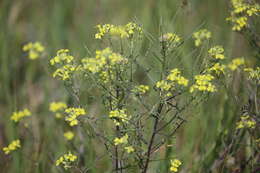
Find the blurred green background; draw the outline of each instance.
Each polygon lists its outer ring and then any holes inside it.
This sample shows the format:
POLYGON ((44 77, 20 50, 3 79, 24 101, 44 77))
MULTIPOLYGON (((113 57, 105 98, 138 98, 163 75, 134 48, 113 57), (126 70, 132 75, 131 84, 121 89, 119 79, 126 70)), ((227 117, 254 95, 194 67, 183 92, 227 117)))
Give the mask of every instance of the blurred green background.
MULTIPOLYGON (((134 20, 141 24, 146 31, 156 36, 159 36, 159 25, 162 20, 166 32, 175 32, 184 37, 188 37, 199 28, 208 28, 213 34, 214 43, 223 45, 229 57, 243 56, 250 57, 251 51, 243 37, 231 31, 231 26, 224 20, 228 15, 229 2, 224 0, 98 0, 0 0, 0 148, 4 147, 12 140, 22 135, 24 148, 10 156, 6 156, 0 150, 0 172, 28 173, 47 172, 57 172, 58 170, 53 163, 56 156, 53 152, 62 153, 66 147, 64 140, 57 132, 56 121, 48 111, 49 102, 57 100, 65 101, 70 98, 61 83, 51 78, 51 71, 48 67, 48 59, 54 55, 59 48, 69 48, 75 57, 84 57, 87 53, 87 48, 93 51, 97 44, 94 39, 95 25, 109 23, 122 25, 134 20), (12 112, 27 107, 33 112, 32 122, 32 134, 25 130, 16 132, 19 127, 8 120, 12 112), (30 61, 22 50, 22 46, 29 41, 41 41, 47 49, 42 61, 30 61)), ((215 150, 215 157, 219 154, 215 143, 219 140, 219 135, 231 125, 235 114, 239 111, 237 107, 232 106, 226 94, 222 94, 209 100, 195 111, 191 112, 188 122, 179 132, 173 152, 182 159, 185 165, 184 172, 203 172, 203 167, 207 167, 211 159, 211 150, 215 150)), ((92 172, 106 172, 108 163, 104 160, 99 162, 98 168, 93 168, 92 172)), ((90 164, 95 161, 90 145, 88 145, 89 155, 86 163, 90 164)), ((189 60, 192 56, 185 57, 187 69, 192 65, 189 60)), ((184 52, 187 56, 190 52, 184 52)))

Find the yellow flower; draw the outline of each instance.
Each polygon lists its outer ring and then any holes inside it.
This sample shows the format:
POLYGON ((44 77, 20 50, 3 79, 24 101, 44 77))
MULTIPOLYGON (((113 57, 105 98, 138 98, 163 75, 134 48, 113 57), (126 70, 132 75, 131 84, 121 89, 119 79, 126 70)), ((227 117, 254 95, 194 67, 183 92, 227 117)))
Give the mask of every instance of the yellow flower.
POLYGON ((68 121, 70 126, 73 126, 78 125, 78 122, 77 118, 82 115, 85 115, 86 113, 86 111, 82 108, 67 108, 66 110, 65 108, 65 113, 66 111, 67 115, 65 119, 67 121, 68 121))
POLYGON ((178 170, 181 164, 182 164, 180 160, 176 159, 172 160, 171 159, 171 164, 170 171, 173 172, 178 172, 178 170))
POLYGON ((66 109, 67 107, 66 103, 62 102, 51 102, 49 108, 49 109, 51 112, 55 112, 66 109))
POLYGON ((216 45, 218 46, 215 46, 209 49, 208 52, 213 58, 218 59, 224 59, 225 57, 223 53, 224 53, 224 48, 222 46, 216 45))
POLYGON ((168 81, 162 80, 160 82, 159 80, 156 84, 156 87, 160 89, 165 91, 169 91, 171 89, 172 85, 167 82, 168 81))
POLYGON ((201 45, 204 41, 210 39, 211 37, 211 32, 206 29, 202 29, 198 31, 193 34, 193 37, 195 41, 195 46, 197 47, 201 45))
POLYGON ((177 34, 173 33, 167 33, 163 35, 162 36, 160 39, 162 41, 170 43, 169 44, 174 46, 180 43, 181 41, 181 39, 177 34))
POLYGON ((114 140, 114 145, 127 144, 128 142, 128 136, 126 133, 124 136, 120 138, 116 137, 114 140))
POLYGON ((238 126, 236 127, 237 129, 248 128, 254 129, 256 125, 256 123, 254 119, 247 115, 244 115, 240 117, 240 121, 238 121, 236 125, 238 126))
POLYGON ((114 122, 116 126, 122 125, 121 124, 121 122, 125 123, 129 123, 128 122, 130 118, 126 113, 126 110, 124 109, 115 109, 117 110, 110 111, 109 114, 109 118, 113 119, 114 122))
POLYGON ((259 11, 260 13, 260 8, 258 3, 254 4, 250 3, 250 4, 245 1, 239 0, 231 0, 232 4, 232 10, 230 16, 226 20, 231 22, 233 25, 232 30, 235 31, 240 31, 243 29, 248 27, 248 18, 254 15, 258 15, 259 11))
POLYGON ((135 88, 133 90, 134 93, 139 94, 144 94, 149 90, 149 86, 145 85, 138 85, 140 86, 135 86, 135 88))
POLYGON ((18 122, 25 117, 30 116, 31 116, 31 112, 27 109, 25 109, 22 111, 14 112, 11 117, 10 119, 14 121, 14 122, 18 122))
POLYGON ((43 46, 40 42, 35 42, 33 43, 31 42, 23 46, 23 51, 28 52, 29 56, 29 59, 33 60, 39 58, 40 56, 43 52, 45 48, 43 46))
POLYGON ((20 140, 18 139, 19 140, 15 140, 11 142, 8 146, 3 148, 3 151, 6 153, 4 154, 9 154, 9 153, 18 149, 19 148, 21 148, 20 140))
POLYGON ((62 165, 66 170, 72 167, 73 162, 75 162, 77 158, 78 157, 70 152, 67 154, 65 154, 57 159, 56 162, 56 166, 62 165))
POLYGON ((51 59, 50 62, 51 65, 59 64, 64 63, 68 63, 66 64, 73 62, 74 58, 74 57, 69 54, 69 50, 67 49, 60 49, 59 51, 58 49, 56 56, 51 59))
POLYGON ((68 140, 72 140, 74 137, 74 133, 72 131, 68 131, 64 133, 64 137, 68 140))
POLYGON ((92 73, 93 74, 98 74, 98 75, 100 82, 105 83, 110 82, 108 81, 114 80, 115 76, 115 68, 120 67, 128 63, 128 60, 120 55, 120 54, 112 52, 113 51, 109 48, 106 48, 102 50, 97 50, 96 53, 95 57, 91 58, 86 58, 82 59, 82 68, 88 72, 92 73))
POLYGON ((143 33, 142 28, 137 25, 136 23, 131 22, 127 24, 122 26, 121 25, 115 26, 117 25, 107 24, 101 25, 97 25, 98 32, 95 34, 95 38, 98 39, 102 39, 105 35, 117 37, 122 38, 132 38, 134 34, 138 34, 139 35, 143 33))
POLYGON ((226 66, 219 63, 215 63, 213 66, 207 69, 206 68, 206 72, 213 72, 218 75, 222 74, 220 73, 224 74, 225 72, 225 70, 226 66))
POLYGON ((214 92, 216 91, 216 87, 211 82, 214 78, 215 77, 209 74, 204 74, 206 75, 196 75, 195 78, 195 84, 192 85, 190 89, 190 91, 191 93, 195 91, 195 90, 204 91, 210 92, 214 92))
POLYGON ((167 76, 167 80, 172 81, 170 82, 175 82, 180 85, 187 86, 188 84, 188 80, 182 76, 181 75, 181 71, 180 73, 179 69, 175 68, 176 69, 171 70, 170 74, 167 76))
POLYGON ((71 78, 71 76, 73 73, 74 72, 78 69, 76 66, 72 65, 64 65, 63 67, 59 68, 53 73, 53 77, 55 78, 58 77, 63 80, 67 80, 71 78))
POLYGON ((134 152, 134 148, 132 146, 129 146, 125 147, 125 149, 127 153, 131 153, 134 152))
POLYGON ((244 71, 248 73, 248 78, 253 81, 254 81, 258 84, 260 84, 260 67, 256 67, 255 69, 251 68, 245 68, 244 71))
POLYGON ((72 75, 76 72, 82 70, 82 69, 81 65, 75 65, 74 61, 74 57, 69 54, 69 50, 67 49, 61 49, 59 50, 58 50, 55 57, 54 57, 50 60, 50 64, 53 66, 56 65, 57 67, 57 68, 53 74, 52 76, 55 78, 58 77, 58 79, 65 80, 63 81, 71 79, 72 75))
POLYGON ((233 59, 231 63, 228 64, 228 66, 232 71, 236 70, 239 66, 241 66, 245 64, 245 62, 244 58, 237 58, 233 59))

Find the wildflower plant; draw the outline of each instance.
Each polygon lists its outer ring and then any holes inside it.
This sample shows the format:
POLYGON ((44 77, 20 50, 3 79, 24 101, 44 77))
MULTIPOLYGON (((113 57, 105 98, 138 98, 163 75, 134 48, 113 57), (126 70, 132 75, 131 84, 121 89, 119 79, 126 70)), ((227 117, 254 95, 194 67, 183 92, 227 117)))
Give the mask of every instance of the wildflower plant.
MULTIPOLYGON (((41 139, 42 133, 37 131, 42 127, 42 122, 38 122, 38 117, 32 117, 32 126, 38 127, 32 132, 25 123, 25 129, 21 128, 22 122, 33 114, 27 108, 13 113, 8 116, 16 140, 4 145, 2 149, 4 154, 8 155, 22 148, 26 145, 32 145, 32 160, 41 167, 41 162, 37 160, 45 151, 40 150, 39 145, 45 146, 52 151, 54 145, 58 151, 48 153, 48 159, 51 163, 52 169, 70 172, 95 172, 103 158, 108 159, 110 164, 105 164, 103 172, 127 173, 132 172, 148 173, 154 170, 156 163, 166 163, 163 167, 156 168, 156 172, 188 172, 186 162, 183 158, 175 141, 178 132, 192 116, 196 116, 196 110, 200 105, 216 95, 220 95, 229 109, 234 108, 236 117, 229 116, 231 111, 223 109, 225 113, 220 122, 214 122, 218 132, 218 138, 215 142, 213 148, 205 146, 206 158, 199 158, 204 167, 199 171, 204 172, 259 172, 260 138, 259 132, 260 118, 260 68, 257 60, 251 61, 251 57, 232 57, 230 51, 223 45, 214 43, 213 33, 204 27, 187 36, 166 29, 162 25, 156 36, 152 35, 140 24, 133 22, 121 25, 111 24, 98 24, 95 28, 95 33, 91 36, 98 46, 89 50, 86 55, 80 56, 69 49, 63 48, 51 53, 49 60, 41 59, 49 64, 52 78, 57 79, 57 85, 65 88, 69 96, 68 101, 49 102, 49 121, 44 125, 53 123, 55 128, 43 133, 52 133, 56 135, 53 144, 47 144, 41 139), (186 58, 186 50, 192 57, 190 67, 182 60, 186 58), (35 141, 31 144, 24 140, 29 132, 35 141), (60 150, 65 150, 68 152, 61 154, 60 150), (233 83, 239 83, 234 88, 233 83), (227 98, 233 102, 226 102, 227 98), (60 140, 64 145, 60 146, 60 140), (225 123, 229 122, 227 128, 225 123), (54 114, 57 119, 53 119, 54 114)), ((255 24, 259 17, 260 7, 256 0, 230 0, 230 13, 226 20, 232 25, 230 29, 245 36, 257 57, 260 55, 259 38, 255 24)), ((41 42, 31 42, 23 46, 22 50, 27 54, 29 59, 34 61, 45 55, 45 48, 41 42)))
MULTIPOLYGON (((103 148, 102 152, 111 160, 110 172, 120 173, 133 171, 143 173, 149 172, 154 159, 162 160, 166 159, 168 172, 180 172, 182 168, 182 162, 174 156, 178 152, 172 153, 167 157, 156 153, 163 148, 169 146, 178 131, 185 123, 189 117, 189 110, 199 105, 209 97, 223 90, 227 85, 224 80, 231 80, 234 71, 244 73, 246 78, 254 84, 259 84, 259 67, 254 68, 248 67, 245 58, 237 58, 230 60, 225 54, 224 47, 210 42, 204 53, 201 45, 212 37, 211 32, 206 29, 201 29, 193 34, 190 40, 183 37, 173 32, 160 32, 158 38, 151 38, 140 25, 132 22, 125 25, 115 25, 111 24, 97 25, 97 32, 93 37, 101 46, 84 57, 74 57, 68 49, 59 49, 54 56, 50 58, 49 64, 53 71, 52 76, 65 86, 71 97, 70 103, 60 102, 50 102, 49 109, 59 120, 63 139, 66 143, 67 151, 73 151, 56 158, 55 165, 66 170, 91 170, 92 165, 86 165, 85 158, 89 155, 83 146, 89 141, 93 141, 103 148), (200 52, 201 64, 189 71, 180 63, 173 62, 176 54, 187 41, 195 42, 195 50, 200 52), (147 49, 144 55, 140 53, 139 48, 145 38, 152 45, 158 49, 147 49), (88 104, 94 100, 98 103, 98 111, 91 111, 92 104, 88 104), (156 65, 145 64, 141 62, 149 61, 148 57, 156 59, 156 65), (142 72, 143 79, 138 78, 137 74, 142 72), (89 101, 88 97, 94 99, 89 101)), ((246 129, 250 133, 258 127, 257 111, 248 111, 238 118, 234 128, 237 134, 246 129)), ((14 113, 10 118, 16 122, 31 114, 27 109, 23 111, 14 113)), ((16 141, 3 149, 6 154, 21 147, 20 142, 16 141)), ((98 159, 100 153, 93 152, 98 159)))
MULTIPOLYGON (((91 55, 76 61, 74 57, 69 54, 69 50, 65 49, 59 50, 56 56, 50 60, 50 65, 57 67, 57 70, 53 73, 53 77, 60 79, 65 82, 72 81, 68 86, 76 102, 76 107, 67 107, 66 104, 53 104, 52 112, 60 111, 65 115, 64 120, 73 128, 82 128, 87 125, 90 133, 101 141, 113 164, 112 169, 115 172, 124 172, 127 166, 133 166, 139 172, 145 173, 149 170, 152 159, 159 148, 165 145, 174 136, 176 132, 186 121, 185 112, 190 106, 194 106, 201 102, 197 93, 208 95, 218 91, 217 79, 214 75, 224 75, 226 70, 226 65, 219 61, 225 59, 223 46, 213 46, 204 57, 208 60, 210 64, 206 64, 196 71, 203 73, 192 76, 181 71, 182 67, 177 67, 169 63, 173 52, 176 52, 183 43, 182 37, 174 33, 161 33, 156 43, 160 50, 157 52, 151 52, 148 50, 147 54, 153 56, 159 60, 159 71, 157 70, 158 75, 148 71, 144 73, 148 80, 140 82, 134 74, 139 70, 147 71, 141 62, 142 57, 138 51, 138 45, 146 36, 141 27, 137 24, 131 22, 125 25, 115 25, 109 24, 97 25, 98 31, 94 37, 102 42, 104 47, 94 51, 91 55), (86 113, 85 108, 88 105, 82 105, 83 101, 79 94, 85 90, 77 85, 78 91, 73 90, 76 77, 75 73, 78 73, 82 78, 79 80, 84 80, 94 85, 96 90, 100 93, 102 101, 100 108, 105 115, 86 113), (100 129, 100 127, 105 127, 109 130, 100 129), (66 69, 66 65, 74 69, 66 69)), ((198 33, 194 34, 194 38, 200 40, 198 46, 206 39, 211 38, 211 33, 206 30, 202 30, 198 33)), ((180 168, 181 162, 176 159, 171 162, 170 171, 177 172, 180 168)), ((70 132, 66 132, 63 136, 69 140, 78 137, 70 132)), ((57 165, 64 161, 60 158, 57 165)))

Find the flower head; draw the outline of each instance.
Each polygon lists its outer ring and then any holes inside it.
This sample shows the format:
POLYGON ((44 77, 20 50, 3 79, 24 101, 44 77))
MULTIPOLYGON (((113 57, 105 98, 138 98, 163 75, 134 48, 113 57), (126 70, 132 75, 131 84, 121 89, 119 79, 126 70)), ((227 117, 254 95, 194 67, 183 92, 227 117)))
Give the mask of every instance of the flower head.
POLYGON ((211 37, 211 32, 206 29, 202 29, 198 31, 194 33, 193 32, 193 37, 195 42, 195 46, 197 47, 201 45, 204 41, 210 39, 211 37))
POLYGON ((230 68, 233 72, 235 70, 239 67, 245 64, 245 62, 244 58, 237 58, 233 59, 231 63, 228 64, 229 70, 230 68))
POLYGON ((144 94, 149 90, 149 86, 145 85, 138 85, 140 86, 135 86, 135 87, 132 91, 137 94, 144 94))
POLYGON ((214 92, 216 91, 216 87, 211 82, 214 78, 215 77, 209 74, 204 74, 206 75, 196 75, 195 78, 195 84, 192 85, 190 89, 190 91, 191 93, 195 91, 196 90, 201 91, 214 92))
POLYGON ((57 159, 56 162, 56 166, 58 166, 62 165, 64 168, 64 169, 68 169, 72 167, 73 162, 75 162, 77 158, 78 157, 70 152, 67 154, 65 154, 57 159))
POLYGON ((171 159, 171 164, 170 171, 173 172, 178 172, 178 170, 181 164, 182 164, 180 160, 176 159, 172 160, 171 159))
POLYGON ((135 151, 133 147, 131 146, 127 146, 123 148, 125 149, 127 153, 131 153, 135 151))
POLYGON ((21 148, 21 144, 19 139, 17 140, 15 140, 11 142, 8 146, 3 148, 3 151, 6 153, 4 154, 9 154, 9 153, 18 149, 19 148, 21 148))
POLYGON ((31 42, 23 46, 23 50, 24 52, 28 52, 29 57, 28 58, 32 60, 34 60, 40 57, 40 56, 43 52, 45 48, 44 47, 40 42, 31 42))
POLYGON ((215 46, 209 49, 208 53, 214 58, 217 59, 224 59, 225 58, 224 53, 224 48, 222 46, 216 45, 218 46, 215 46))
POLYGON ((97 39, 101 39, 105 36, 107 35, 108 36, 122 38, 133 38, 134 34, 136 34, 141 35, 143 31, 142 32, 142 28, 135 23, 131 22, 127 24, 122 26, 123 25, 113 25, 111 24, 97 25, 98 32, 95 34, 95 38, 97 39))
POLYGON ((78 125, 78 121, 79 122, 77 118, 80 116, 85 115, 86 113, 86 111, 82 108, 77 108, 71 107, 73 108, 69 108, 65 109, 65 113, 67 113, 67 116, 65 118, 66 121, 68 121, 70 126, 73 126, 78 125))
POLYGON ((214 73, 217 75, 224 74, 225 72, 226 66, 222 64, 218 63, 215 63, 213 66, 205 70, 207 71, 205 72, 214 73))
POLYGON ((246 128, 250 129, 254 129, 256 126, 256 121, 254 119, 247 115, 244 115, 240 117, 240 121, 237 122, 237 127, 235 128, 239 129, 246 128))
POLYGON ((120 124, 122 123, 128 123, 128 122, 130 118, 126 113, 126 110, 124 109, 115 109, 117 110, 110 111, 109 114, 109 118, 111 118, 114 122, 116 126, 122 125, 120 124))
POLYGON ((128 134, 125 134, 124 136, 120 138, 116 137, 114 140, 114 145, 127 144, 128 142, 128 134))
POLYGON ((31 116, 31 112, 27 109, 24 109, 24 110, 16 112, 13 113, 11 117, 11 120, 15 121, 13 122, 18 122, 25 117, 31 116))
POLYGON ((74 133, 72 131, 68 131, 64 133, 64 137, 68 140, 72 140, 74 137, 74 133))

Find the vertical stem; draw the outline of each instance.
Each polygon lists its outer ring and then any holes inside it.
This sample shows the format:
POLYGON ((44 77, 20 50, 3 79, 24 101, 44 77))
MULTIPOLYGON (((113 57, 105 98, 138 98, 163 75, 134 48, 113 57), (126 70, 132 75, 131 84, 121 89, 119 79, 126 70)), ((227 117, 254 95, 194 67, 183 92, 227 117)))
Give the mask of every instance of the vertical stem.
MULTIPOLYGON (((157 111, 155 116, 154 114, 155 121, 154 119, 154 123, 152 135, 149 142, 147 153, 147 157, 145 163, 144 168, 142 172, 142 173, 146 173, 148 169, 149 164, 152 151, 152 147, 154 142, 155 137, 157 133, 157 129, 159 121, 159 116, 161 113, 164 105, 165 104, 161 101, 159 105, 157 111)), ((162 36, 162 40, 161 45, 162 43, 161 53, 163 57, 162 67, 161 74, 161 80, 165 79, 164 78, 165 73, 166 69, 166 51, 167 49, 165 44, 167 43, 163 40, 163 34, 162 36)))
POLYGON ((164 77, 165 72, 166 68, 166 64, 167 66, 166 61, 166 41, 162 41, 162 46, 161 44, 162 48, 161 52, 163 57, 162 68, 161 77, 161 81, 164 77))
MULTIPOLYGON (((115 146, 115 150, 116 164, 115 162, 116 166, 115 164, 116 168, 116 173, 118 173, 121 168, 121 173, 122 171, 122 166, 118 163, 122 163, 121 162, 119 159, 118 148, 119 147, 115 146)), ((119 89, 120 90, 119 86, 116 84, 116 88, 115 92, 116 92, 117 105, 116 106, 118 110, 120 107, 120 103, 119 99, 120 95, 119 89)), ((116 126, 116 135, 119 136, 120 130, 119 126, 116 126)), ((116 72, 116 79, 118 82, 119 78, 119 74, 117 70, 116 72)))
POLYGON ((133 40, 131 39, 130 45, 131 43, 130 48, 130 58, 129 56, 130 62, 130 82, 133 82, 133 40))
MULTIPOLYGON (((118 153, 118 149, 116 145, 115 147, 115 155, 116 159, 115 163, 116 173, 119 172, 119 164, 118 153)), ((116 131, 117 135, 119 131, 119 127, 117 126, 116 126, 116 131)))
POLYGON ((158 114, 154 115, 155 119, 153 128, 153 132, 149 142, 149 144, 147 152, 147 157, 145 162, 144 169, 143 169, 142 173, 146 173, 147 172, 150 160, 152 148, 155 137, 157 133, 157 129, 159 120, 159 116, 162 110, 164 104, 161 102, 158 107, 157 112, 157 113, 158 114))

